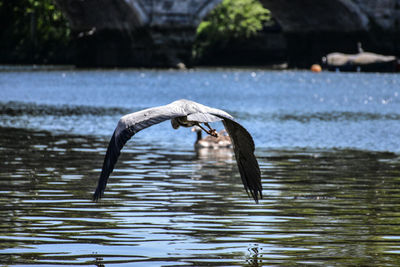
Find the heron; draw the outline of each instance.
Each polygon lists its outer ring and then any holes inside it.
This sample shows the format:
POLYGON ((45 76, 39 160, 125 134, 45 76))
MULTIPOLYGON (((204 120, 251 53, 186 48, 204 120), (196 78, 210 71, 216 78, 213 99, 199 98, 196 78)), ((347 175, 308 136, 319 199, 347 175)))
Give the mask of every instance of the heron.
POLYGON ((195 126, 191 128, 193 132, 196 132, 196 136, 195 147, 197 149, 215 149, 230 148, 232 147, 232 143, 230 138, 225 129, 222 130, 218 132, 218 136, 216 137, 209 135, 203 138, 202 135, 202 131, 203 131, 200 127, 196 126, 195 126))
POLYGON ((231 138, 234 152, 242 182, 247 193, 251 195, 256 203, 262 198, 262 192, 261 175, 258 162, 254 154, 255 147, 253 139, 249 132, 234 119, 231 115, 224 111, 216 108, 209 107, 193 101, 182 99, 166 105, 150 108, 122 116, 118 122, 109 143, 105 156, 97 187, 93 196, 93 201, 98 201, 103 195, 109 178, 120 155, 122 148, 130 138, 140 131, 151 126, 170 119, 173 128, 198 126, 210 136, 218 137, 217 131, 210 126, 209 123, 222 121, 226 130, 231 138))

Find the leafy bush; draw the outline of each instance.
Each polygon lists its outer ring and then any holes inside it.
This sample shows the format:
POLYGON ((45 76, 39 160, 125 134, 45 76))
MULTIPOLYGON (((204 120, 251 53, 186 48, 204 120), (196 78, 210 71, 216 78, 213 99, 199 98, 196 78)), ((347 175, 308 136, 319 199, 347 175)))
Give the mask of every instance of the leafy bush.
POLYGON ((7 63, 46 63, 49 61, 56 61, 61 57, 65 57, 65 49, 68 45, 70 41, 70 30, 67 21, 56 7, 53 0, 0 0, 0 25, 3 25, 0 29, 0 61, 7 63))
POLYGON ((224 0, 221 4, 215 8, 197 28, 197 33, 196 42, 194 47, 196 56, 200 55, 207 49, 217 46, 222 48, 231 41, 237 39, 246 39, 256 35, 258 31, 262 30, 264 24, 271 19, 269 10, 264 8, 258 0, 224 0))

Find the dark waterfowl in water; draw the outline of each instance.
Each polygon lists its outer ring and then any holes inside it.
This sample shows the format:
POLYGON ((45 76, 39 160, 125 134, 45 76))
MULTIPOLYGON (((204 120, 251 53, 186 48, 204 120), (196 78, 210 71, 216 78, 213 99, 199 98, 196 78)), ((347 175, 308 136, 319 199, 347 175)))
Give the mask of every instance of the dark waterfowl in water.
POLYGON ((195 148, 199 149, 200 148, 218 149, 221 148, 230 148, 232 147, 232 143, 230 138, 225 129, 222 130, 218 132, 218 136, 217 137, 209 135, 203 138, 202 135, 202 129, 196 126, 192 127, 192 131, 196 132, 197 140, 196 138, 195 144, 195 148))

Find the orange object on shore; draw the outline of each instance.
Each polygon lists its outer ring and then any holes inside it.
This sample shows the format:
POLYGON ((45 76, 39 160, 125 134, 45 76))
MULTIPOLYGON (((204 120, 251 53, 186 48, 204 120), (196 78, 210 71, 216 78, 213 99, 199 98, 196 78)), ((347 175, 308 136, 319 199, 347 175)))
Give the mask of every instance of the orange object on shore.
POLYGON ((322 70, 321 66, 318 64, 313 64, 311 67, 311 71, 314 72, 321 72, 322 70))

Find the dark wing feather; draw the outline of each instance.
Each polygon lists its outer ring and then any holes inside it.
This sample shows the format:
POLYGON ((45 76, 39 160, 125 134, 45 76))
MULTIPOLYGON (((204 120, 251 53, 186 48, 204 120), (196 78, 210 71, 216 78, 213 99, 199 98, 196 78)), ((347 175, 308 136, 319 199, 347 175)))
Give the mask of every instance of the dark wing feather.
POLYGON ((246 192, 250 192, 251 195, 257 204, 259 198, 262 199, 262 189, 261 176, 259 166, 256 158, 254 154, 255 147, 254 142, 251 136, 247 130, 242 126, 238 123, 228 118, 224 118, 223 122, 232 142, 235 155, 242 181, 246 192))
POLYGON ((107 184, 108 179, 114 168, 120 154, 121 149, 132 136, 138 132, 148 127, 173 118, 186 115, 183 110, 174 108, 167 105, 149 109, 129 114, 121 118, 110 140, 104 160, 102 170, 98 181, 98 185, 93 196, 93 200, 96 201, 102 197, 107 184))
POLYGON ((130 129, 126 129, 121 131, 117 136, 115 130, 113 134, 109 143, 103 164, 102 169, 98 183, 97 187, 93 196, 93 200, 96 201, 101 198, 103 194, 107 184, 108 179, 113 170, 116 163, 120 154, 121 150, 126 143, 133 135, 129 130, 130 129))
POLYGON ((94 201, 101 198, 106 186, 109 177, 112 172, 120 154, 121 150, 127 141, 135 134, 141 130, 153 125, 177 117, 186 116, 194 121, 209 122, 215 121, 219 118, 223 119, 225 127, 232 141, 237 162, 242 181, 247 192, 249 191, 252 196, 257 203, 259 198, 262 198, 262 190, 260 170, 256 159, 254 155, 254 143, 252 138, 245 128, 233 120, 232 116, 221 110, 212 108, 187 100, 178 100, 168 105, 152 108, 129 114, 121 118, 117 126, 109 143, 102 169, 96 190, 93 196, 94 201))

